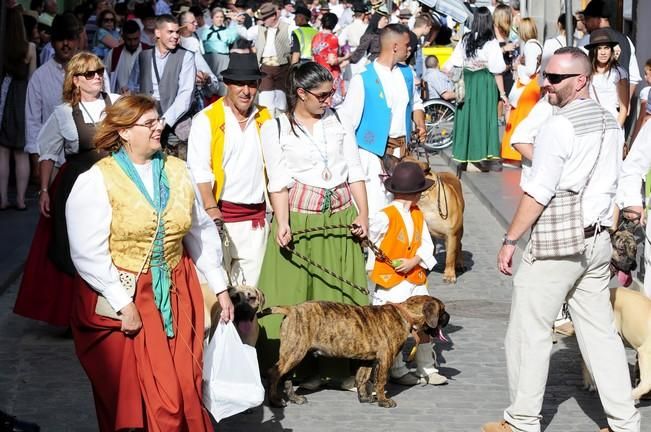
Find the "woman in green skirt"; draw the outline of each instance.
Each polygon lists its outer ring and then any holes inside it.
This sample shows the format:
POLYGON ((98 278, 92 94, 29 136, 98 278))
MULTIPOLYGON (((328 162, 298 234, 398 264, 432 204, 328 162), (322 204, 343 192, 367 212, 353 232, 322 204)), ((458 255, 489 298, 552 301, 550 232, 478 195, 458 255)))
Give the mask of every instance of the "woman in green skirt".
MULTIPOLYGON (((363 171, 353 130, 342 123, 336 112, 329 108, 334 91, 333 79, 329 71, 317 63, 309 62, 293 66, 289 73, 288 112, 273 121, 266 122, 261 129, 261 136, 271 202, 274 212, 274 218, 259 281, 259 288, 265 293, 267 306, 296 304, 312 300, 323 300, 362 305, 368 304, 368 296, 357 289, 327 274, 297 255, 302 255, 339 275, 344 279, 362 287, 368 286, 364 259, 359 239, 366 236, 368 228, 367 198, 363 171), (344 226, 336 229, 323 228, 332 225, 344 226), (314 228, 318 230, 307 233, 300 232, 314 228)), ((305 387, 315 388, 327 381, 350 383, 351 370, 346 360, 320 358, 316 364, 304 365, 298 374, 311 378, 305 387)), ((278 360, 280 316, 272 315, 260 320, 261 332, 258 344, 258 352, 263 373, 278 360)))
POLYGON ((445 65, 447 72, 453 67, 462 67, 465 86, 465 97, 463 102, 458 105, 455 117, 453 144, 453 159, 464 166, 469 162, 476 164, 484 171, 500 165, 487 164, 488 161, 498 161, 500 156, 500 144, 497 111, 498 101, 502 99, 509 102, 505 94, 502 74, 506 69, 499 43, 495 38, 492 15, 487 7, 481 7, 475 12, 471 31, 465 34, 462 40, 455 48, 451 57, 445 65))

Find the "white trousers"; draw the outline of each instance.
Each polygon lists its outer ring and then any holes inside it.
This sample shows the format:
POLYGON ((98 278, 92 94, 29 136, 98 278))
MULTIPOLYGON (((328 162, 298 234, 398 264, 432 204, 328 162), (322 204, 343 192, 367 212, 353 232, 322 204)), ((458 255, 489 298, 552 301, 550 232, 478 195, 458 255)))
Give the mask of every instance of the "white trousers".
POLYGON ((241 222, 229 222, 224 224, 230 239, 228 247, 225 244, 225 239, 222 239, 223 250, 224 254, 225 268, 229 273, 233 284, 244 284, 257 286, 266 246, 266 243, 269 231, 269 224, 265 222, 264 228, 253 228, 251 221, 243 221, 241 222))
POLYGON ((276 115, 280 111, 286 111, 287 107, 287 102, 285 94, 282 90, 268 90, 264 91, 260 91, 258 95, 258 101, 259 105, 266 107, 272 115, 276 115))
POLYGON ((381 175, 385 174, 380 158, 376 155, 372 153, 360 148, 359 151, 362 167, 366 178, 365 180, 368 200, 369 216, 372 217, 388 205, 393 199, 392 193, 386 192, 381 175))
POLYGON ((515 276, 510 318, 505 341, 505 346, 511 405, 504 411, 504 419, 518 431, 539 432, 542 406, 548 373, 552 346, 552 325, 563 302, 567 301, 582 356, 595 381, 600 399, 612 430, 616 432, 638 432, 640 428, 640 415, 634 405, 627 361, 622 341, 616 331, 608 286, 610 277, 609 266, 612 251, 608 232, 602 232, 595 238, 586 239, 587 251, 583 254, 561 260, 548 259, 532 261, 528 253, 524 254, 521 264, 515 276))

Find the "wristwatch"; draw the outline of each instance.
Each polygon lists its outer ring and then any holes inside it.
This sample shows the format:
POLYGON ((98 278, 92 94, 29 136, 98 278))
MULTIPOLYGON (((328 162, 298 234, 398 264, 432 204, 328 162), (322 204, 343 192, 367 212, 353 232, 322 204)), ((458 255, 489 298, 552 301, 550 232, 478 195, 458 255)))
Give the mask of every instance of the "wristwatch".
POLYGON ((508 238, 507 234, 505 234, 503 238, 502 246, 503 245, 505 245, 516 246, 518 241, 517 240, 513 240, 508 238))

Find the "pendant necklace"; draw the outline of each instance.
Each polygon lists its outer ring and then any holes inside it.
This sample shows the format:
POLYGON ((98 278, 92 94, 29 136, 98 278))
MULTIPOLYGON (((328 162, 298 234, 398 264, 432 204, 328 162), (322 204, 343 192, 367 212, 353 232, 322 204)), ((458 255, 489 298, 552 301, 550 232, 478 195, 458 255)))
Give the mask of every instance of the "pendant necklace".
POLYGON ((95 121, 93 117, 90 113, 85 106, 81 100, 79 103, 81 106, 83 110, 90 119, 93 125, 96 126, 97 126, 98 122, 95 121))
POLYGON ((322 134, 324 145, 324 152, 322 152, 320 148, 309 133, 301 127, 305 135, 318 152, 323 162, 324 166, 321 176, 324 181, 328 181, 332 178, 332 174, 330 170, 328 165, 327 144, 327 138, 325 132, 325 125, 322 117, 322 134))

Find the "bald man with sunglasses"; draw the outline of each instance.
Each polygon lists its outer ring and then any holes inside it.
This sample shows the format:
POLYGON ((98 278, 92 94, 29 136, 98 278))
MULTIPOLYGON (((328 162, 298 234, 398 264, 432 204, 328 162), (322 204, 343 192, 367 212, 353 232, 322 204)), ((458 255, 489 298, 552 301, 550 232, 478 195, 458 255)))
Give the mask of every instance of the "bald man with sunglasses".
POLYGON ((552 344, 552 325, 564 301, 568 303, 582 356, 595 381, 608 422, 609 430, 617 432, 636 432, 640 430, 640 415, 634 405, 627 361, 622 342, 615 328, 608 287, 610 278, 609 265, 612 252, 608 228, 613 225, 614 199, 624 137, 613 116, 589 97, 591 66, 588 58, 579 48, 568 47, 557 50, 546 67, 544 85, 550 104, 559 108, 542 127, 536 137, 531 171, 524 188, 524 194, 498 254, 497 263, 500 273, 513 275, 513 257, 517 242, 531 229, 532 233, 515 276, 510 317, 505 342, 511 406, 504 410, 504 421, 483 425, 483 432, 540 432, 541 412, 549 368, 552 344))

